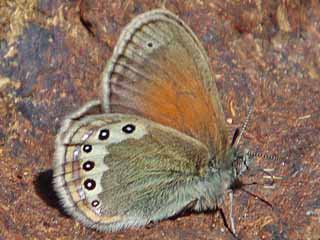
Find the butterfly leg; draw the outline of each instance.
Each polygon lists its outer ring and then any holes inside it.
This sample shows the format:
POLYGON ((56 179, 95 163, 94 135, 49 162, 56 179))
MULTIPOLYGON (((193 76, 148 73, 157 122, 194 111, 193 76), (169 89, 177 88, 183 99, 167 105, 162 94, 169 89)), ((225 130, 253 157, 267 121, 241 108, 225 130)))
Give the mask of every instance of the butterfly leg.
POLYGON ((236 233, 234 233, 236 232, 231 229, 233 228, 229 226, 226 216, 224 213, 223 209, 222 208, 218 208, 218 210, 220 214, 220 215, 222 218, 223 224, 228 230, 234 238, 235 239, 239 240, 237 239, 239 239, 236 233))
POLYGON ((229 210, 229 215, 231 227, 232 232, 236 235, 235 222, 233 216, 233 195, 234 197, 233 191, 230 191, 229 194, 230 205, 229 210))

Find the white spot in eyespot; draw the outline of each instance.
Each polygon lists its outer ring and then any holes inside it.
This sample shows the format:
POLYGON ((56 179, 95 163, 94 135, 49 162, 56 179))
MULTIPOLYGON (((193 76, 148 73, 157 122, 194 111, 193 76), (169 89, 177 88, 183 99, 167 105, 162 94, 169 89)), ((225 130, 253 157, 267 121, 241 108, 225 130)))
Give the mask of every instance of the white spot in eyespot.
POLYGON ((135 130, 136 126, 135 128, 135 125, 131 124, 129 124, 125 125, 122 129, 122 131, 128 134, 132 134, 135 130))
POLYGON ((96 186, 96 182, 92 179, 87 179, 86 181, 85 179, 84 185, 87 190, 93 190, 96 186))
POLYGON ((92 201, 91 205, 94 207, 96 207, 101 203, 97 200, 93 200, 95 201, 92 201))

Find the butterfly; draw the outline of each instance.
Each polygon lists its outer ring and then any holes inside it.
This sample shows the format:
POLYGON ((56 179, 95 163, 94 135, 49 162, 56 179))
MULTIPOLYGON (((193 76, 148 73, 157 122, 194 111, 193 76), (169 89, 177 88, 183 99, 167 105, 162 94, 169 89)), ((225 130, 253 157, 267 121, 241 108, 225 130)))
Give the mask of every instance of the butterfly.
POLYGON ((56 140, 56 150, 54 160, 54 187, 67 213, 86 226, 103 231, 117 231, 125 228, 141 226, 177 215, 186 210, 203 211, 216 209, 223 200, 223 196, 247 169, 253 158, 246 150, 240 150, 228 141, 224 114, 207 55, 202 45, 192 31, 179 17, 164 9, 157 9, 145 13, 136 17, 124 28, 102 75, 102 99, 89 102, 64 120, 56 140))

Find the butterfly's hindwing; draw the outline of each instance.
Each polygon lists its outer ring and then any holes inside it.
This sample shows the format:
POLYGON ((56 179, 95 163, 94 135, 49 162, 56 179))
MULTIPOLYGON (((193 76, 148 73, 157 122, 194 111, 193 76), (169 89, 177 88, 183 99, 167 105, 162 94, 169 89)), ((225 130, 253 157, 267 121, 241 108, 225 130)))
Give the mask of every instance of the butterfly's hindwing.
MULTIPOLYGON (((56 160, 56 165, 54 170, 55 188, 60 195, 68 212, 73 216, 88 226, 110 231, 129 226, 138 226, 175 215, 188 206, 193 202, 198 202, 198 198, 212 192, 212 187, 207 183, 201 183, 207 174, 207 169, 204 164, 210 156, 207 148, 201 142, 173 129, 133 115, 117 114, 101 114, 76 118, 67 120, 68 126, 62 127, 63 131, 58 136, 56 160)), ((212 201, 209 206, 214 207, 212 201)), ((213 203, 216 198, 212 197, 213 203)))

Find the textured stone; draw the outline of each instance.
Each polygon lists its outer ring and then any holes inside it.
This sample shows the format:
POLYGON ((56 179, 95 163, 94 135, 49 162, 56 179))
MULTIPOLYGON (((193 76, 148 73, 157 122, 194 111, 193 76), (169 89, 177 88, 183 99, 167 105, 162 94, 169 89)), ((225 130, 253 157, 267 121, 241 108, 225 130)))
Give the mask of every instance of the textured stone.
MULTIPOLYGON (((106 62, 109 57, 123 27, 136 15, 159 6, 157 1, 108 1, 86 0, 78 1, 46 0, 38 1, 26 0, 21 8, 21 1, 4 0, 0 4, 0 159, 0 239, 231 239, 231 235, 225 230, 220 214, 207 213, 186 215, 157 223, 149 227, 115 233, 100 233, 86 228, 70 218, 61 210, 51 185, 53 152, 55 135, 64 116, 85 102, 100 97, 100 75, 106 62)), ((244 120, 251 101, 255 99, 255 110, 248 127, 244 143, 253 150, 276 156, 280 159, 257 159, 257 165, 266 168, 275 168, 275 175, 284 177, 282 181, 277 181, 274 190, 265 189, 260 185, 246 188, 273 203, 273 209, 243 192, 236 193, 234 214, 238 233, 242 239, 320 239, 320 144, 320 113, 319 109, 320 95, 320 57, 319 38, 320 10, 319 1, 271 1, 257 1, 205 0, 201 1, 167 1, 166 7, 181 17, 195 32, 204 45, 209 55, 226 115, 230 120, 230 136, 235 127, 240 127, 244 120)), ((261 180, 261 174, 249 180, 261 180)), ((228 200, 223 207, 228 211, 228 200)))

